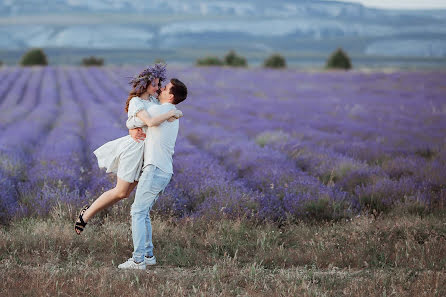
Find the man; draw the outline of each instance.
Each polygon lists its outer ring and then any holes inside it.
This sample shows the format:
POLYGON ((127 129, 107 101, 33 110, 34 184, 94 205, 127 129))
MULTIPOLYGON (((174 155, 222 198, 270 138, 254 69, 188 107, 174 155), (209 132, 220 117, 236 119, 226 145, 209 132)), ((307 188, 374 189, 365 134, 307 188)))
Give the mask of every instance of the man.
MULTIPOLYGON (((148 128, 147 133, 149 137, 145 138, 144 159, 143 171, 139 179, 134 202, 131 207, 132 225, 132 235, 134 250, 132 257, 117 267, 121 269, 145 269, 147 265, 152 265, 156 264, 156 259, 153 254, 152 231, 151 222, 149 214, 152 207, 159 195, 165 188, 169 182, 173 173, 172 158, 179 127, 179 120, 171 122, 165 122, 158 126, 148 128)), ((173 78, 162 90, 158 98, 161 105, 154 105, 148 109, 148 113, 153 117, 169 111, 175 109, 175 105, 185 100, 187 96, 187 89, 185 85, 177 79, 173 78)), ((130 135, 136 140, 143 138, 142 132, 137 130, 131 123, 127 123, 130 135)))

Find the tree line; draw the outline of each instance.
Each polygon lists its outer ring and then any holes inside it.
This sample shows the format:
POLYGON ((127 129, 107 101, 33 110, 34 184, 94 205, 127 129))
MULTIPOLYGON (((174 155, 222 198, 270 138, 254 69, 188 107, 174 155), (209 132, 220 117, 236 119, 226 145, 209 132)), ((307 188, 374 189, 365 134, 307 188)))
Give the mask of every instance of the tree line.
MULTIPOLYGON (((234 50, 230 50, 223 58, 216 56, 207 56, 196 60, 196 66, 218 66, 241 67, 248 67, 247 59, 241 55, 237 54, 234 50)), ((337 48, 327 59, 325 66, 328 69, 343 69, 348 70, 352 68, 352 63, 347 53, 341 48, 337 48)), ((38 48, 34 48, 27 51, 21 58, 19 64, 23 66, 44 65, 48 65, 48 60, 46 55, 42 49, 38 48)), ((278 53, 273 53, 263 61, 263 67, 267 68, 282 69, 288 67, 284 56, 278 53)), ((104 59, 99 57, 91 56, 83 58, 80 64, 83 66, 104 66, 104 59)), ((0 60, 0 66, 3 64, 0 60)))

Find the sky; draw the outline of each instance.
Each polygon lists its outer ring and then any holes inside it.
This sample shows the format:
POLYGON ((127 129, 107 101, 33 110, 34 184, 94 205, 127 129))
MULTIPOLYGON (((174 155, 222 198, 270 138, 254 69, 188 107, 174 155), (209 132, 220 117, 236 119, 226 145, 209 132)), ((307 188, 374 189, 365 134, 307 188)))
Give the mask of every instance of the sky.
MULTIPOLYGON (((369 7, 383 8, 394 9, 446 9, 446 0, 337 0, 335 1, 352 2, 360 3, 369 7)), ((324 0, 327 1, 332 1, 330 0, 324 0)))

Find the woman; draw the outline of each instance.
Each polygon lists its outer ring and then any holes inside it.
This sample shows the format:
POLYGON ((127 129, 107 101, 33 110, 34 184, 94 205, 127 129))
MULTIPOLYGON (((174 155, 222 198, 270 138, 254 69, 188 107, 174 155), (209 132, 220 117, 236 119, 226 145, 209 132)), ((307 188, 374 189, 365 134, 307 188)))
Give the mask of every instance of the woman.
MULTIPOLYGON (((128 135, 106 143, 93 152, 97 156, 99 168, 107 168, 107 173, 112 172, 117 174, 117 183, 115 188, 105 192, 98 198, 94 202, 91 206, 86 206, 81 209, 78 219, 75 223, 75 230, 77 234, 81 233, 89 220, 98 212, 124 198, 128 197, 137 184, 143 163, 144 142, 136 142, 128 135)), ((137 126, 157 126, 167 120, 172 121, 177 119, 183 115, 180 110, 174 110, 159 116, 151 118, 146 110, 151 106, 158 103, 156 96, 162 81, 166 79, 166 72, 165 65, 159 64, 153 66, 146 69, 129 82, 134 86, 127 99, 125 109, 128 114, 128 119, 134 121, 137 126)))

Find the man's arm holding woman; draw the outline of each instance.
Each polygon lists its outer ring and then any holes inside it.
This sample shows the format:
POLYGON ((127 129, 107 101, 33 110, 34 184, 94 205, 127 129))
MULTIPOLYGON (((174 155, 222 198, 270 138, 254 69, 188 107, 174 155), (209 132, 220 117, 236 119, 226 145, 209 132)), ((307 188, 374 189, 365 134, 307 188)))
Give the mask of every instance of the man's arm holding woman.
MULTIPOLYGON (((181 111, 175 109, 163 114, 153 117, 150 116, 148 112, 144 109, 137 112, 136 117, 146 125, 149 127, 158 126, 163 122, 167 121, 171 122, 183 116, 181 111)), ((126 125, 129 130, 129 134, 135 141, 144 140, 147 135, 142 131, 141 126, 139 122, 135 121, 135 117, 132 117, 127 120, 126 125)))

